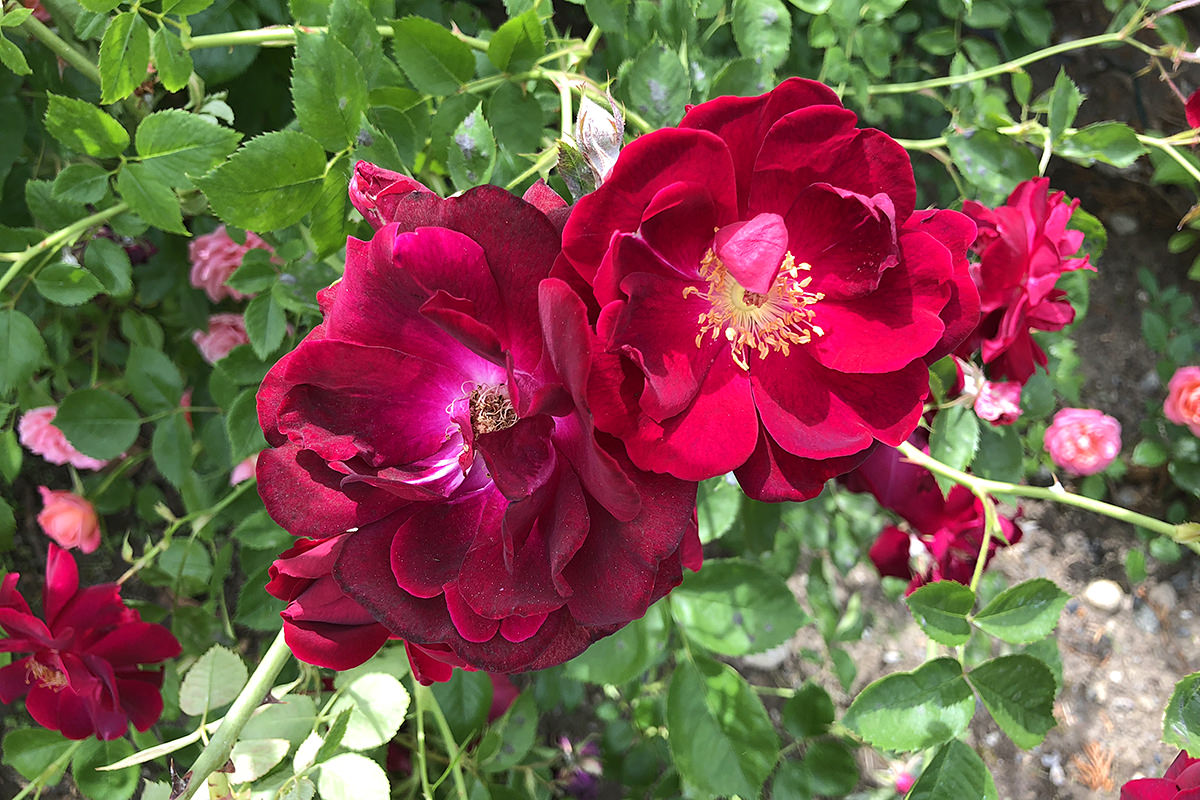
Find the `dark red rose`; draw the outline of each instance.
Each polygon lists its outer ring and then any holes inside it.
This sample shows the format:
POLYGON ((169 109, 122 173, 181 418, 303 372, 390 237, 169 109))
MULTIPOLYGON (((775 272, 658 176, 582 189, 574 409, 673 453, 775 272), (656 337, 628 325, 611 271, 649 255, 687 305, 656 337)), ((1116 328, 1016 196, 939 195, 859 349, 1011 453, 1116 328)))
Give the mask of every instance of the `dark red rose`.
POLYGON ((1187 99, 1185 105, 1185 114, 1188 126, 1192 128, 1200 128, 1200 89, 1192 92, 1187 99))
POLYGON ((179 655, 181 648, 174 636, 163 626, 142 621, 137 611, 126 607, 120 596, 120 588, 116 583, 80 588, 76 564, 69 552, 49 544, 43 604, 45 621, 35 616, 16 586, 19 575, 11 572, 0 583, 0 627, 8 638, 0 639, 0 652, 29 654, 0 669, 0 702, 10 703, 24 695, 27 710, 36 722, 69 738, 84 739, 94 735, 104 741, 126 736, 130 721, 138 731, 145 731, 160 718, 163 707, 160 691, 162 672, 139 669, 140 665, 160 662, 179 655))
POLYGON ((963 210, 978 224, 978 237, 973 245, 980 262, 972 266, 972 274, 978 286, 983 316, 976 331, 957 350, 966 359, 979 349, 991 380, 1007 379, 1024 385, 1037 367, 1047 365, 1046 355, 1031 336, 1031 330, 1058 331, 1074 319, 1075 312, 1064 291, 1053 288, 1063 272, 1089 267, 1087 257, 1074 258, 1084 239, 1083 232, 1066 229, 1079 200, 1066 202, 1063 191, 1049 196, 1049 179, 1036 177, 1017 185, 1004 206, 994 209, 967 200, 963 210))
POLYGON ((1181 750, 1162 778, 1146 778, 1129 781, 1122 786, 1119 800, 1200 800, 1200 759, 1189 757, 1185 751, 1181 750))
POLYGON ((978 322, 978 301, 965 256, 975 228, 965 216, 951 211, 914 212, 915 188, 908 154, 880 130, 862 129, 829 88, 812 81, 791 79, 759 98, 724 97, 690 108, 679 126, 642 136, 624 149, 603 185, 578 201, 563 232, 563 258, 555 272, 584 294, 593 312, 599 343, 587 396, 599 428, 621 438, 637 466, 695 481, 733 470, 746 493, 761 500, 804 499, 816 495, 827 479, 854 468, 878 441, 897 446, 915 429, 928 391, 928 363, 950 352, 978 322))
POLYGON ((394 184, 360 165, 352 195, 363 214, 381 225, 371 242, 349 240, 344 278, 319 297, 325 321, 268 372, 259 394, 259 417, 271 447, 259 457, 258 487, 270 514, 294 535, 317 538, 344 536, 330 573, 341 589, 395 636, 405 639, 416 676, 423 681, 447 679, 452 665, 505 673, 559 664, 641 615, 700 562, 693 483, 637 470, 612 437, 596 434, 584 393, 593 347, 583 302, 560 281, 546 279, 559 250, 559 234, 540 209, 496 187, 483 186, 446 201, 398 176, 394 184))

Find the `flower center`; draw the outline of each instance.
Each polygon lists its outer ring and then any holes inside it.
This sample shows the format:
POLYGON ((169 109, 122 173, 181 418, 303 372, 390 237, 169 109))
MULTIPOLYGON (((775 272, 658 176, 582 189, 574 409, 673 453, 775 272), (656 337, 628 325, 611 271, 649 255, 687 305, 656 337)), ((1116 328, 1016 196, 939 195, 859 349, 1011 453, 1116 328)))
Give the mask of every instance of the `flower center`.
POLYGON ((765 359, 771 351, 779 351, 788 356, 792 345, 802 345, 824 334, 823 329, 813 323, 814 311, 811 307, 825 295, 806 291, 812 276, 800 277, 800 273, 812 270, 808 263, 796 264, 790 251, 785 254, 774 281, 766 293, 754 292, 744 288, 731 275, 711 247, 700 262, 700 275, 708 281, 707 292, 693 286, 684 287, 684 298, 694 294, 710 302, 710 310, 699 315, 697 322, 701 326, 696 341, 697 348, 701 346, 705 334, 709 332, 714 340, 723 335, 731 346, 731 356, 739 368, 749 371, 748 352, 756 350, 760 359, 765 359))
POLYGON ((30 657, 26 664, 26 684, 31 684, 35 679, 40 687, 49 689, 57 693, 69 685, 69 680, 65 674, 54 668, 43 664, 34 657, 30 657))
POLYGON ((518 420, 510 398, 507 385, 481 385, 472 390, 469 399, 469 410, 472 427, 476 436, 506 429, 513 426, 518 420))

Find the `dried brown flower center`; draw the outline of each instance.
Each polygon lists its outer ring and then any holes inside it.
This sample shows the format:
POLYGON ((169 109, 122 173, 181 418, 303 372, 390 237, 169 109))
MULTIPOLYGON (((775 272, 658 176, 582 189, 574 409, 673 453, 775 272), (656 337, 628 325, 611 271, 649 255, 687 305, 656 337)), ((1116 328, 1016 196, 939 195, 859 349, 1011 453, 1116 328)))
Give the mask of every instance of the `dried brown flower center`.
POLYGON ((472 427, 476 436, 510 428, 517 422, 518 418, 505 385, 485 385, 474 388, 469 398, 469 408, 472 427))

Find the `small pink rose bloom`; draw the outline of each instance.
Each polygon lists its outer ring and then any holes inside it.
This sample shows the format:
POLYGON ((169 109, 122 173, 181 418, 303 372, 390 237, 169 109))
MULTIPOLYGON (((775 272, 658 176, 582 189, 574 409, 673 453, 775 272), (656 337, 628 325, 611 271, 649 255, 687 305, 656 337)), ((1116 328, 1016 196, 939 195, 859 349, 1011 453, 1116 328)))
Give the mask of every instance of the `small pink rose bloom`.
POLYGON ((976 396, 973 407, 978 417, 995 425, 1010 425, 1021 415, 1020 401, 1022 390, 1022 384, 1014 382, 991 382, 985 380, 976 396))
POLYGON ((1145 778, 1128 781, 1121 788, 1120 800, 1200 800, 1200 759, 1188 757, 1186 751, 1180 751, 1177 757, 1168 768, 1162 778, 1145 778))
POLYGON ((1169 382, 1168 387, 1168 395, 1164 403, 1164 412, 1167 419, 1175 424, 1187 426, 1194 435, 1200 436, 1200 366, 1189 366, 1178 369, 1169 382))
POLYGON ((236 485, 254 476, 258 458, 258 454, 254 454, 240 462, 235 466, 231 472, 230 479, 230 485, 236 485))
POLYGON ((915 783, 915 778, 909 773, 905 771, 898 774, 895 781, 895 787, 897 792, 905 796, 915 783))
POLYGON ((226 356, 231 350, 240 345, 249 343, 243 316, 236 313, 223 313, 210 316, 207 332, 194 331, 193 340, 205 361, 214 365, 226 356))
POLYGON ((189 255, 191 266, 189 278, 192 286, 203 290, 212 302, 216 303, 227 297, 240 300, 250 296, 225 285, 227 280, 240 265, 245 254, 252 249, 263 249, 273 253, 273 249, 260 237, 252 232, 246 231, 245 244, 238 244, 228 235, 224 224, 209 234, 198 236, 189 244, 189 255))
POLYGON ((68 491, 53 491, 43 486, 38 486, 45 508, 37 515, 37 522, 46 534, 64 549, 80 548, 83 553, 93 553, 99 546, 101 537, 98 518, 94 508, 90 502, 80 496, 68 491))
POLYGON ((1121 445, 1121 426, 1117 420, 1094 409, 1064 408, 1056 414, 1044 437, 1044 445, 1055 463, 1072 474, 1079 476, 1091 475, 1103 471, 1118 455, 1121 445))
POLYGON ((58 409, 51 405, 28 410, 21 418, 17 427, 20 443, 32 452, 41 456, 50 463, 58 465, 70 464, 79 469, 99 470, 107 465, 108 461, 96 459, 81 453, 68 441, 63 433, 52 424, 58 409))

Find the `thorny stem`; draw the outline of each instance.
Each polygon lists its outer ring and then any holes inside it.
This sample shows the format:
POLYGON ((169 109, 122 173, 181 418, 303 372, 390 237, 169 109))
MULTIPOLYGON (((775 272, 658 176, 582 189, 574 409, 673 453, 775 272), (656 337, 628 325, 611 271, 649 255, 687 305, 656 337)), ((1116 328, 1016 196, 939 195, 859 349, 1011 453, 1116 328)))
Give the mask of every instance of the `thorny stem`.
POLYGON ((218 729, 194 763, 190 771, 191 776, 178 800, 190 800, 202 786, 206 786, 206 778, 228 761, 235 742, 255 709, 262 703, 277 676, 292 655, 281 630, 263 656, 258 666, 231 706, 218 729))
POLYGON ((1128 523, 1168 537, 1200 553, 1200 543, 1195 542, 1197 523, 1173 524, 1108 503, 1068 492, 1058 483, 1050 487, 1036 487, 986 479, 957 470, 936 460, 908 442, 904 442, 897 449, 910 461, 924 467, 928 470, 965 486, 978 496, 993 495, 1005 495, 1045 500, 1076 507, 1128 523))
POLYGON ((14 262, 0 278, 0 291, 4 290, 8 285, 33 258, 47 251, 73 242, 91 227, 99 225, 127 210, 129 206, 124 202, 120 202, 106 209, 79 220, 50 234, 37 244, 27 247, 24 251, 0 253, 0 261, 9 261, 14 262))

